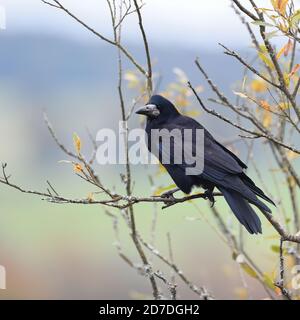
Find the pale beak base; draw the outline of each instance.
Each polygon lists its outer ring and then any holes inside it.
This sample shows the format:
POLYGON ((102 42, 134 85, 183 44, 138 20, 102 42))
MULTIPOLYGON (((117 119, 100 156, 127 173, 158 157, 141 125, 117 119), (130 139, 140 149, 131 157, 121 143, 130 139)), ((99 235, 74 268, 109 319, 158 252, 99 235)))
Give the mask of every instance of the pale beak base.
POLYGON ((136 112, 136 114, 144 115, 146 116, 155 118, 159 116, 160 112, 156 105, 152 104, 148 104, 144 106, 139 108, 136 112))

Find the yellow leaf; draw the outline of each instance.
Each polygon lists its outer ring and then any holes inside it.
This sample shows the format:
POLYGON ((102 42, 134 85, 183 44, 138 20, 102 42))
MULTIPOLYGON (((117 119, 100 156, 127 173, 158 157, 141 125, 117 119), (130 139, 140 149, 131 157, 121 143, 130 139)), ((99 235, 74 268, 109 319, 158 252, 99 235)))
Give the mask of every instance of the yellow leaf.
POLYGON ((83 169, 81 165, 77 163, 75 163, 73 169, 74 167, 74 171, 77 173, 79 173, 83 172, 83 169))
POLYGON ((181 90, 182 86, 183 85, 174 82, 172 83, 170 83, 169 88, 171 90, 179 92, 181 90))
POLYGON ((283 46, 279 51, 276 56, 277 61, 285 51, 285 46, 283 46))
POLYGON ((94 194, 93 193, 89 193, 87 197, 88 202, 93 202, 94 198, 94 194))
POLYGON ((160 163, 159 162, 158 171, 156 174, 158 176, 162 174, 166 173, 166 170, 164 166, 160 163))
POLYGON ((191 110, 184 113, 186 116, 192 117, 196 117, 200 115, 200 111, 196 110, 191 110))
POLYGON ((171 99, 172 97, 172 96, 171 92, 165 91, 160 93, 162 94, 161 95, 167 99, 171 99))
POLYGON ((297 27, 299 23, 300 19, 300 10, 296 10, 294 14, 293 14, 291 18, 290 23, 292 27, 297 27))
POLYGON ((289 0, 279 0, 278 2, 278 6, 279 12, 283 15, 285 15, 286 11, 287 3, 288 5, 289 0))
POLYGON ((239 254, 236 258, 236 262, 239 263, 239 264, 244 271, 250 276, 254 278, 257 278, 258 276, 255 270, 247 263, 243 254, 239 254))
POLYGON ((289 78, 295 74, 300 68, 300 64, 296 64, 293 68, 292 70, 288 75, 289 78))
POLYGON ((261 93, 265 92, 267 89, 267 85, 265 81, 260 79, 254 79, 251 83, 251 89, 256 92, 261 93))
POLYGON ((267 101, 263 100, 260 100, 259 103, 261 106, 263 108, 268 111, 272 110, 271 109, 271 106, 270 105, 267 101))
POLYGON ((292 47, 292 41, 289 39, 287 43, 287 44, 284 45, 278 52, 276 56, 276 59, 279 59, 283 53, 285 57, 287 56, 290 51, 292 47))
POLYGON ((288 178, 288 182, 291 188, 294 188, 296 186, 296 182, 294 177, 293 176, 289 176, 288 178))
POLYGON ((234 290, 234 294, 240 299, 245 300, 248 298, 248 292, 246 288, 240 287, 239 288, 235 288, 234 290))
POLYGON ((285 84, 288 88, 290 84, 290 75, 286 73, 283 74, 285 84))
POLYGON ((265 36, 268 41, 269 40, 277 35, 278 31, 279 30, 276 30, 271 32, 265 33, 265 36))
POLYGON ((127 82, 128 80, 128 87, 132 89, 132 88, 136 88, 137 87, 139 83, 139 79, 135 73, 131 71, 127 71, 124 76, 124 78, 127 82))
POLYGON ((277 0, 271 0, 272 5, 275 10, 277 9, 277 0))
POLYGON ((266 12, 273 12, 273 10, 268 8, 258 8, 259 11, 266 12))
POLYGON ((256 21, 252 21, 251 23, 256 25, 268 27, 273 27, 273 25, 264 21, 258 20, 254 20, 256 21))
POLYGON ((246 263, 242 263, 241 266, 244 271, 250 276, 254 278, 257 278, 258 277, 256 272, 250 265, 246 263))
POLYGON ((264 273, 263 276, 263 282, 272 290, 274 290, 276 288, 274 284, 273 274, 272 276, 266 273, 264 273))
POLYGON ((164 187, 160 187, 155 190, 154 195, 155 196, 157 196, 165 192, 173 189, 177 187, 176 186, 175 184, 171 184, 171 185, 164 187))
POLYGON ((300 155, 290 150, 287 152, 287 157, 289 160, 293 160, 299 157, 300 155))
POLYGON ((265 110, 263 114, 263 126, 267 128, 269 128, 271 126, 272 122, 272 114, 267 110, 265 110))
POLYGON ((280 102, 278 106, 281 110, 285 110, 289 108, 290 107, 288 103, 281 102, 281 104, 280 102))
POLYGON ((274 288, 275 293, 279 296, 283 295, 282 294, 281 290, 277 287, 274 288))
POLYGON ((81 149, 81 141, 79 137, 75 132, 73 135, 73 138, 74 146, 78 154, 80 153, 81 149))
POLYGON ((291 82, 292 80, 295 86, 299 80, 299 75, 298 77, 297 73, 291 76, 291 82))
MULTIPOLYGON (((276 245, 272 245, 271 248, 272 251, 278 254, 279 252, 280 254, 280 246, 276 245)), ((286 255, 287 255, 287 250, 285 249, 283 249, 283 254, 286 255)))
POLYGON ((190 103, 188 99, 185 99, 187 98, 181 95, 179 97, 178 95, 175 99, 175 105, 179 107, 185 107, 189 105, 190 103))
POLYGON ((275 235, 266 236, 265 239, 270 240, 277 240, 281 237, 277 234, 273 234, 275 235))
POLYGON ((285 47, 284 56, 286 57, 293 47, 293 44, 290 38, 288 41, 288 42, 285 47))
POLYGON ((279 25, 279 29, 284 32, 288 32, 287 31, 289 28, 289 26, 280 22, 279 25))
POLYGON ((258 54, 259 57, 262 61, 266 65, 271 69, 272 69, 273 71, 274 67, 273 63, 270 58, 267 57, 264 53, 260 52, 258 54))
POLYGON ((287 3, 288 5, 289 0, 273 0, 271 1, 273 6, 275 10, 279 12, 281 15, 285 15, 286 11, 287 3))

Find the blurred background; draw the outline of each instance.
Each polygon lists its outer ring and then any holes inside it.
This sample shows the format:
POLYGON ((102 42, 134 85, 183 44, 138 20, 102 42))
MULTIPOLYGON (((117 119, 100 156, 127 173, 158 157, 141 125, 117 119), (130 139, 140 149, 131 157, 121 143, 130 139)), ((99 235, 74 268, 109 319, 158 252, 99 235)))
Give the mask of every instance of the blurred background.
MULTIPOLYGON (((6 15, 6 29, 0 30, 0 161, 9 163, 7 170, 12 176, 12 180, 26 188, 47 190, 46 180, 50 181, 58 191, 66 195, 81 198, 94 191, 74 174, 72 167, 59 161, 68 159, 54 144, 43 121, 42 112, 46 111, 60 139, 72 150, 72 133, 76 131, 82 140, 84 153, 89 155, 91 147, 86 128, 94 134, 103 127, 116 128, 120 117, 117 95, 117 57, 115 49, 99 40, 63 13, 36 0, 0 0, 6 15)), ((147 281, 118 257, 114 244, 115 239, 111 221, 104 213, 102 207, 51 204, 36 197, 23 194, 0 184, 0 265, 5 266, 7 274, 7 290, 0 290, 0 299, 133 299, 149 297, 150 287, 147 281)), ((155 71, 161 75, 160 91, 164 91, 170 82, 176 81, 175 67, 183 70, 192 82, 203 87, 202 95, 207 98, 211 96, 194 64, 195 57, 199 57, 209 74, 226 94, 232 96, 233 85, 242 78, 243 70, 237 62, 223 54, 219 41, 247 56, 251 56, 250 39, 230 6, 230 1, 184 1, 184 7, 181 0, 147 0, 143 10, 145 28, 148 35, 155 71)), ((218 298, 229 299, 246 298, 239 269, 233 260, 230 251, 192 204, 182 204, 163 211, 159 208, 155 245, 166 255, 168 250, 166 233, 170 231, 176 263, 195 284, 204 285, 218 298)), ((64 5, 106 36, 111 36, 109 11, 104 0, 64 0, 64 5)), ((245 236, 245 247, 263 270, 277 270, 276 253, 267 249, 273 244, 274 230, 264 221, 265 236, 245 236)), ((139 61, 144 62, 143 49, 135 15, 126 20, 123 30, 123 40, 139 61)), ((221 142, 236 140, 237 132, 220 121, 199 112, 198 118, 221 142)), ((137 224, 147 240, 151 236, 152 205, 144 204, 136 206, 137 224)), ((96 168, 102 180, 111 187, 121 188, 119 177, 122 167, 103 167, 98 165, 96 168)), ((144 167, 133 167, 136 195, 150 195, 151 191, 146 181, 144 167)), ((125 226, 121 225, 122 248, 133 261, 139 262, 125 226)), ((257 282, 245 275, 249 283, 251 296, 260 299, 266 298, 266 294, 257 282)), ((179 298, 197 298, 178 279, 179 298)), ((217 205, 231 222, 235 221, 219 198, 217 205)), ((261 149, 255 151, 262 167, 269 165, 261 149)), ((198 205, 210 222, 207 202, 199 200, 198 205)), ((237 142, 234 150, 245 160, 243 144, 237 142)), ((169 185, 172 181, 167 177, 156 176, 161 185, 169 185)), ((130 123, 132 128, 140 126, 134 116, 130 123)), ((130 103, 132 95, 129 89, 125 100, 130 103)), ((131 70, 133 66, 125 62, 124 70, 131 70)), ((272 182, 266 173, 266 182, 272 182)))

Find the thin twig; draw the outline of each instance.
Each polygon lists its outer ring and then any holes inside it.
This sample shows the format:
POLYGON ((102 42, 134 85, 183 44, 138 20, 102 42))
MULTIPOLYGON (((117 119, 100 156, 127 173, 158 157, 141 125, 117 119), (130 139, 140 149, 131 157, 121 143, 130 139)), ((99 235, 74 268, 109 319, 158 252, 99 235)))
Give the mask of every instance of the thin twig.
POLYGON ((147 81, 147 86, 149 98, 151 96, 152 92, 152 86, 153 88, 152 81, 152 65, 151 60, 150 51, 149 47, 148 42, 143 24, 142 16, 140 11, 140 7, 137 2, 137 0, 133 0, 136 10, 138 16, 139 26, 142 36, 145 49, 146 58, 147 62, 147 75, 146 73, 147 81))
POLYGON ((280 242, 279 254, 280 264, 280 268, 279 272, 280 276, 280 280, 275 284, 281 291, 282 295, 288 300, 292 300, 292 298, 289 292, 284 286, 284 272, 285 274, 284 262, 283 243, 284 241, 281 237, 280 242))
MULTIPOLYGON (((51 6, 62 10, 68 15, 85 28, 92 33, 102 40, 114 46, 118 47, 121 51, 132 63, 143 75, 147 75, 147 73, 145 69, 135 60, 133 56, 126 48, 112 40, 104 36, 88 25, 79 18, 76 16, 65 7, 58 1, 56 0, 52 0, 58 5, 53 5, 51 6)), ((42 0, 45 4, 50 5, 50 3, 42 0)))
POLYGON ((211 114, 216 117, 247 133, 251 134, 251 136, 246 137, 256 139, 261 138, 265 138, 275 143, 280 145, 285 148, 294 152, 300 154, 300 150, 279 140, 275 137, 270 134, 265 134, 260 132, 256 132, 248 129, 236 123, 215 111, 215 110, 207 108, 190 82, 188 82, 188 85, 196 97, 198 101, 201 106, 207 113, 211 114))

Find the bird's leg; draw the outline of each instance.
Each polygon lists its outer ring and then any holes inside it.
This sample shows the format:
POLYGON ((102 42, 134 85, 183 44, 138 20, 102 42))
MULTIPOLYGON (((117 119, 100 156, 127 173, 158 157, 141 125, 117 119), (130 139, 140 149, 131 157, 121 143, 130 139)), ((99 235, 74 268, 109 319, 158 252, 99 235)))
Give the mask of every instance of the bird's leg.
POLYGON ((211 188, 207 189, 204 193, 204 199, 208 199, 210 201, 211 205, 211 207, 213 207, 216 201, 213 195, 213 192, 214 188, 211 188))
POLYGON ((178 191, 180 191, 180 189, 179 188, 175 188, 175 189, 170 190, 163 193, 159 195, 159 197, 164 198, 174 198, 173 195, 175 193, 178 191))

